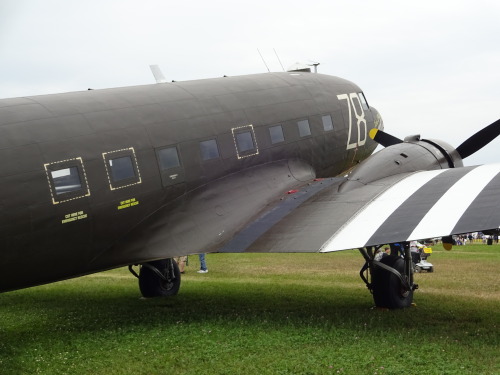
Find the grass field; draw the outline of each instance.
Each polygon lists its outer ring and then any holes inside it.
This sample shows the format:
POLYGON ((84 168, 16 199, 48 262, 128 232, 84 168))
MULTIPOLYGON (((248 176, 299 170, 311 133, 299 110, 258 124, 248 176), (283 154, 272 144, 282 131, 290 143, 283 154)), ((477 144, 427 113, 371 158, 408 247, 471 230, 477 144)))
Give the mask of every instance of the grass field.
POLYGON ((178 296, 167 300, 158 299, 140 300, 136 281, 125 268, 62 282, 0 295, 0 374, 315 374, 500 374, 500 289, 497 275, 500 264, 500 245, 468 245, 446 252, 436 247, 430 259, 436 272, 415 275, 420 288, 415 295, 416 308, 394 311, 373 309, 371 296, 357 275, 363 258, 357 251, 325 254, 211 254, 207 256, 209 274, 197 274, 198 256, 192 256, 178 296))

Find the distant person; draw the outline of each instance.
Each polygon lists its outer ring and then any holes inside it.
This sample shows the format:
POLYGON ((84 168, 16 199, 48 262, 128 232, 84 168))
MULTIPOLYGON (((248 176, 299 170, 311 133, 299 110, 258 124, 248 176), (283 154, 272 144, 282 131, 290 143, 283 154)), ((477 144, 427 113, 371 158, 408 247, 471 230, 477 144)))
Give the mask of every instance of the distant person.
POLYGON ((185 268, 187 261, 188 256, 180 256, 178 257, 174 257, 174 259, 177 263, 179 268, 180 273, 183 274, 185 273, 185 268))
POLYGON ((200 255, 199 253, 200 266, 200 270, 196 271, 199 273, 208 273, 208 269, 206 263, 206 255, 205 253, 201 253, 200 255))
POLYGON ((493 237, 492 235, 488 235, 487 238, 487 245, 492 245, 493 243, 493 237))
POLYGON ((410 251, 413 252, 419 252, 419 246, 421 246, 422 245, 417 242, 419 241, 411 241, 410 244, 410 251))
POLYGON ((420 260, 420 254, 419 247, 423 246, 417 241, 411 241, 410 244, 410 251, 412 260, 414 264, 418 263, 420 260))

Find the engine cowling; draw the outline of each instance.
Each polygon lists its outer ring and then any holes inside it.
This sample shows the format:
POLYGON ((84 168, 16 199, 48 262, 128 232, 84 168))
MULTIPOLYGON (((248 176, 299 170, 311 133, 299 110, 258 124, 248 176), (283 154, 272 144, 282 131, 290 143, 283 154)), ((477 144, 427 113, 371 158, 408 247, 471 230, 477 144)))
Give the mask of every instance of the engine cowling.
POLYGON ((348 175, 348 179, 338 188, 341 193, 367 184, 383 178, 398 174, 418 171, 462 167, 463 165, 462 159, 456 149, 444 141, 420 139, 419 135, 405 138, 404 142, 394 144, 377 152, 362 162, 348 175))

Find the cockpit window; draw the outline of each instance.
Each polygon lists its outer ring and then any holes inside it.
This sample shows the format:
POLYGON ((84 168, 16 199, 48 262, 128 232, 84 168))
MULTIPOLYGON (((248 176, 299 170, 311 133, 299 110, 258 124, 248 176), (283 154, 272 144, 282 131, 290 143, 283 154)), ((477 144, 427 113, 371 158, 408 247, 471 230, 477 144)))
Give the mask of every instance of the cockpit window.
POLYGON ((369 108, 369 107, 363 92, 359 92, 358 95, 360 101, 363 109, 366 110, 370 109, 369 108))

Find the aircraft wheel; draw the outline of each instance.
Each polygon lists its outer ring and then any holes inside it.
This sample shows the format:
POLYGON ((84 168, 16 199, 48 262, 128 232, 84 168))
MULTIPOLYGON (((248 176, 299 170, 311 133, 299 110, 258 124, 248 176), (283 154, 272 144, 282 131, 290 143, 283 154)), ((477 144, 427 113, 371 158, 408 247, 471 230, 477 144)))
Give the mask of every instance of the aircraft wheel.
POLYGON ((430 267, 428 270, 428 272, 433 272, 434 271, 433 267, 430 267))
POLYGON ((166 280, 159 276, 155 271, 148 267, 143 265, 140 270, 139 277, 139 287, 142 295, 147 298, 156 297, 167 297, 175 295, 178 293, 180 287, 181 277, 177 263, 171 259, 164 259, 156 261, 150 262, 147 264, 156 268, 166 279, 166 280))
MULTIPOLYGON (((392 273, 383 269, 383 268, 375 266, 372 270, 372 288, 374 301, 376 306, 385 308, 394 309, 409 307, 413 300, 413 291, 404 290, 398 277, 392 273)), ((404 273, 404 261, 401 257, 392 255, 381 258, 380 262, 392 267, 402 274, 404 273)))

